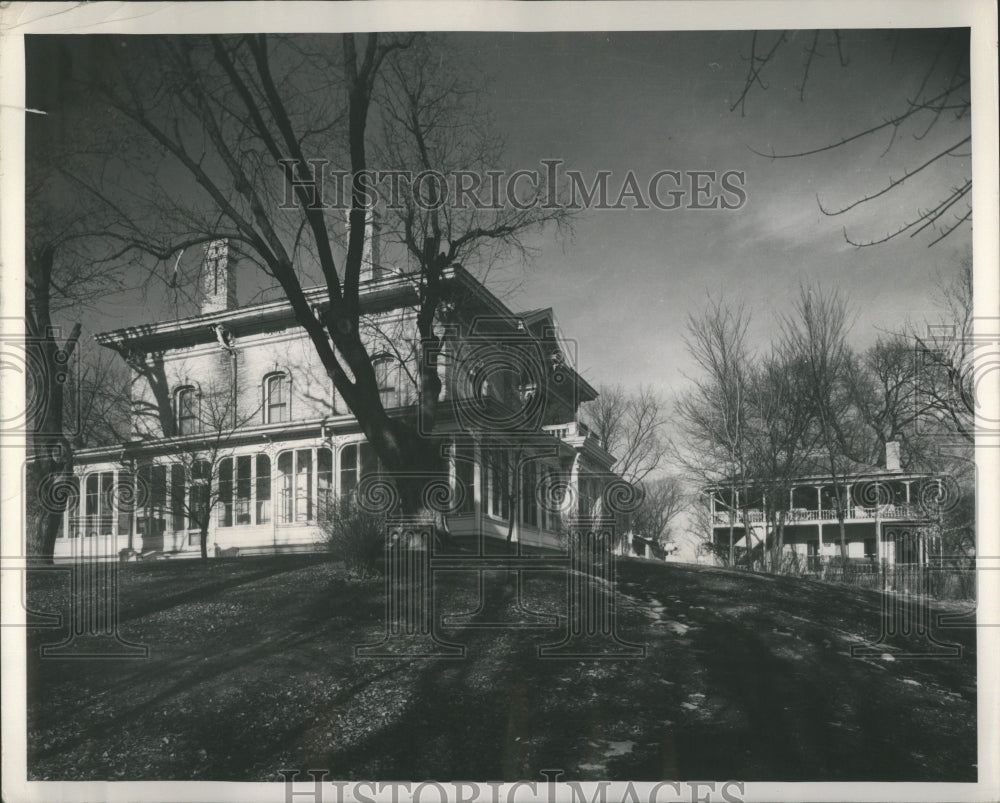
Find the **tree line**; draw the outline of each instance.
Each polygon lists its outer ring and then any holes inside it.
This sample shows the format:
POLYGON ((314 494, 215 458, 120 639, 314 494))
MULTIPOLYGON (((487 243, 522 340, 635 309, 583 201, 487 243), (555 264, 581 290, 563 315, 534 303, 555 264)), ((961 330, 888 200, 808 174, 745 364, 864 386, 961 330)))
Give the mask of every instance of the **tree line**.
POLYGON ((880 333, 872 344, 862 349, 851 345, 852 320, 850 299, 841 293, 803 284, 787 313, 779 316, 770 344, 754 350, 748 336, 752 316, 745 306, 714 299, 703 312, 687 318, 685 344, 699 372, 676 402, 677 439, 672 453, 694 484, 726 488, 730 515, 729 542, 719 545, 713 540, 711 522, 703 521, 706 547, 731 565, 737 558, 733 532, 739 527, 747 534, 748 560, 776 570, 780 565, 791 489, 802 476, 823 474, 832 487, 831 501, 837 521, 840 557, 847 558, 846 520, 851 506, 850 485, 856 473, 882 465, 888 444, 898 443, 902 470, 932 472, 949 480, 940 487, 944 549, 951 554, 970 554, 974 546, 972 451, 975 413, 971 258, 961 262, 954 276, 939 281, 940 321, 920 327, 912 324, 880 333), (751 545, 750 505, 764 513, 766 537, 751 545))

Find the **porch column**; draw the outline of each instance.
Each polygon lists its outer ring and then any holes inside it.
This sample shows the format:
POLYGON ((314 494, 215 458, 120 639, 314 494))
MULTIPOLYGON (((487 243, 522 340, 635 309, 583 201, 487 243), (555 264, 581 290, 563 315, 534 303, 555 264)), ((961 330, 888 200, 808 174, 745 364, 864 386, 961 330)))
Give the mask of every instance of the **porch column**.
MULTIPOLYGON (((312 523, 318 523, 319 519, 319 512, 318 507, 319 499, 318 486, 319 464, 319 452, 323 445, 311 448, 312 474, 310 481, 310 491, 311 499, 309 503, 309 509, 312 515, 311 518, 312 523)), ((234 499, 235 499, 236 458, 233 459, 234 499)), ((360 446, 359 448, 359 463, 360 461, 360 446)))
POLYGON ((138 528, 139 510, 136 501, 138 498, 138 492, 139 474, 138 468, 131 474, 132 490, 132 501, 131 508, 132 510, 130 518, 128 541, 127 546, 130 551, 135 551, 134 545, 138 536, 138 528))
POLYGON ((483 549, 483 518, 484 502, 486 491, 485 484, 486 478, 484 461, 485 457, 481 444, 474 441, 472 445, 473 465, 473 516, 475 524, 474 532, 478 534, 476 538, 477 550, 481 553, 483 549))
POLYGON ((904 480, 903 482, 905 489, 905 501, 908 506, 911 501, 911 480, 904 480))
MULTIPOLYGON (((64 509, 62 515, 62 532, 63 538, 69 539, 71 536, 71 504, 67 504, 64 509)), ((78 494, 78 500, 79 498, 79 492, 78 494)))
POLYGON ((881 568, 882 562, 882 535, 880 517, 880 507, 878 504, 877 492, 876 494, 875 517, 875 532, 878 556, 879 565, 881 568))

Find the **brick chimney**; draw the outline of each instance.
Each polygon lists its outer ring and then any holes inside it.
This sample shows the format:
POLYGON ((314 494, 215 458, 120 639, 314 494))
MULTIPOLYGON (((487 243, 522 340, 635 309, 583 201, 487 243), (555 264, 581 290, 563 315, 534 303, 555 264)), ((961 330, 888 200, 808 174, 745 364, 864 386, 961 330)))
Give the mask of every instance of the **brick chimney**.
POLYGON ((235 260, 230 259, 228 239, 218 239, 210 242, 204 246, 205 254, 202 270, 202 289, 201 314, 205 314, 233 309, 237 307, 235 278, 233 269, 235 260))
POLYGON ((900 445, 899 441, 888 441, 885 447, 885 468, 889 471, 901 471, 900 456, 900 445))

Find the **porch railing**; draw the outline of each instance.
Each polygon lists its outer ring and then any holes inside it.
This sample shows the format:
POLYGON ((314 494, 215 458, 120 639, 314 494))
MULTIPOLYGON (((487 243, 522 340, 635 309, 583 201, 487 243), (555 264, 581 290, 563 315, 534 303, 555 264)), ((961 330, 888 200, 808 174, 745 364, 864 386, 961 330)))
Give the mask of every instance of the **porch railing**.
MULTIPOLYGON (((911 503, 899 503, 876 506, 853 506, 847 509, 846 520, 872 520, 877 518, 882 520, 905 519, 926 519, 929 512, 919 505, 911 503)), ((811 521, 837 521, 836 510, 829 508, 818 510, 795 508, 786 512, 785 523, 793 523, 811 521)), ((731 514, 727 511, 716 511, 713 516, 713 523, 717 526, 728 526, 731 514)), ((764 511, 752 509, 747 512, 747 518, 751 524, 763 522, 765 518, 764 511)), ((734 525, 741 526, 744 520, 744 515, 742 511, 736 514, 734 525)))

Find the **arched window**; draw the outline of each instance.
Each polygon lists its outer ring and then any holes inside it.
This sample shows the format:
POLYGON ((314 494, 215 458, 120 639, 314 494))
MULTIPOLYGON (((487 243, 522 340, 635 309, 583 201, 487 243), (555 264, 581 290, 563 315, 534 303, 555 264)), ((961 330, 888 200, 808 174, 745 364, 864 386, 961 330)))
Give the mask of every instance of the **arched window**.
POLYGON ((318 449, 317 454, 317 516, 319 520, 328 520, 332 517, 334 510, 333 479, 333 459, 331 449, 323 447, 318 449))
POLYGON ((366 442, 345 445, 340 451, 339 464, 340 497, 352 497, 361 478, 367 475, 378 471, 378 459, 372 447, 366 442))
POLYGON ((399 407, 399 370, 396 362, 392 357, 384 356, 374 359, 373 365, 380 398, 384 408, 399 407))
POLYGON ((234 458, 227 457, 220 460, 218 474, 218 493, 219 527, 250 525, 254 523, 253 509, 254 491, 256 491, 256 524, 267 523, 270 519, 270 498, 271 482, 269 457, 263 453, 255 455, 240 455, 234 458))
POLYGON ((270 522, 271 478, 271 472, 270 457, 266 454, 261 453, 256 456, 256 518, 257 524, 270 522))
POLYGON ((308 522, 314 520, 312 489, 313 459, 313 449, 306 449, 282 452, 278 456, 277 464, 279 483, 279 523, 283 524, 308 522))
POLYGON ((290 420, 290 384, 287 374, 280 372, 269 374, 264 380, 265 410, 265 423, 275 423, 286 422, 290 420))
POLYGON ((175 402, 177 429, 179 435, 196 434, 200 429, 200 423, 198 413, 198 395, 195 387, 189 385, 178 388, 175 392, 175 402))

